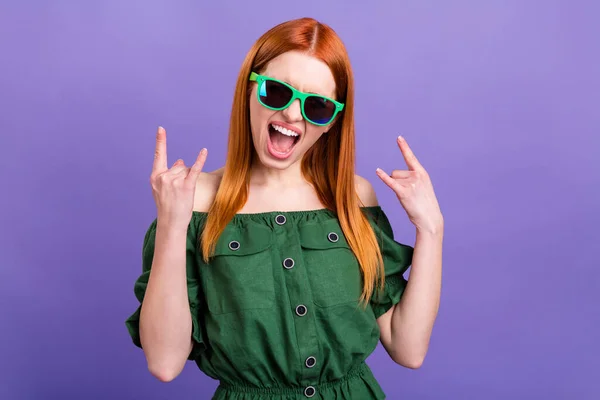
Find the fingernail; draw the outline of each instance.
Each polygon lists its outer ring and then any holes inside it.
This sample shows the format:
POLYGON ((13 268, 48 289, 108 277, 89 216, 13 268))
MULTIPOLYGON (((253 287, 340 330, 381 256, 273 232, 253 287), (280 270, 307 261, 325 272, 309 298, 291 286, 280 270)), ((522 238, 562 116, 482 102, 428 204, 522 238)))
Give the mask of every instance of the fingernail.
POLYGON ((399 137, 398 135, 398 140, 402 141, 404 139, 402 135, 400 135, 399 137))

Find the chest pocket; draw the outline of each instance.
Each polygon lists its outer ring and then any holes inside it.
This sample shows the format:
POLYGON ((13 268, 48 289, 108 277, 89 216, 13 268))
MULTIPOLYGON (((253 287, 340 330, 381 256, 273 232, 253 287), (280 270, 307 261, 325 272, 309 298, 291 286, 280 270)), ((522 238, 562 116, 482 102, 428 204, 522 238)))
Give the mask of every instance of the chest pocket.
POLYGON ((348 303, 357 302, 360 296, 362 288, 362 283, 360 267, 357 259, 351 250, 336 219, 323 223, 306 224, 300 228, 300 240, 303 251, 303 256, 312 289, 313 300, 316 305, 322 307, 328 307, 348 303))
POLYGON ((272 308, 275 302, 274 283, 271 255, 269 251, 272 244, 272 232, 269 228, 262 225, 250 223, 243 228, 228 226, 221 235, 217 243, 213 257, 208 265, 203 264, 201 272, 204 291, 209 311, 214 314, 219 314, 260 309, 272 308))

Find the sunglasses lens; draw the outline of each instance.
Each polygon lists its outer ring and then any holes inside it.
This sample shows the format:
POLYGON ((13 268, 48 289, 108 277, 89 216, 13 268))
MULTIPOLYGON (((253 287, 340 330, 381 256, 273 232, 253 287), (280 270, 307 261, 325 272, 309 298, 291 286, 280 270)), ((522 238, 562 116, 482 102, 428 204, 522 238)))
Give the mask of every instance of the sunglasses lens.
POLYGON ((305 105, 305 113, 308 119, 315 123, 320 124, 325 124, 329 122, 332 118, 335 112, 336 108, 335 104, 328 100, 324 98, 316 96, 310 96, 306 98, 305 105))
POLYGON ((293 94, 291 90, 286 86, 274 81, 266 80, 260 85, 259 92, 260 100, 266 105, 270 107, 277 108, 281 108, 287 105, 291 98, 293 94))

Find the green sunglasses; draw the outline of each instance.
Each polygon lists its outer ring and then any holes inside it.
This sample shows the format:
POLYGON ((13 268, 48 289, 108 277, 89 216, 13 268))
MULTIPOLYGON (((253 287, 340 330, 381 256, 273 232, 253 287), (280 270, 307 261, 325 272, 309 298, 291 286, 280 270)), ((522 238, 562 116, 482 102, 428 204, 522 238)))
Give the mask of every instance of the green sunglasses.
POLYGON ((290 106, 295 99, 299 99, 301 104, 301 111, 304 118, 311 123, 315 125, 321 126, 329 124, 344 107, 344 104, 327 97, 311 93, 304 93, 296 89, 290 85, 279 80, 252 72, 248 80, 257 82, 258 86, 257 95, 259 103, 272 110, 282 110, 290 106))

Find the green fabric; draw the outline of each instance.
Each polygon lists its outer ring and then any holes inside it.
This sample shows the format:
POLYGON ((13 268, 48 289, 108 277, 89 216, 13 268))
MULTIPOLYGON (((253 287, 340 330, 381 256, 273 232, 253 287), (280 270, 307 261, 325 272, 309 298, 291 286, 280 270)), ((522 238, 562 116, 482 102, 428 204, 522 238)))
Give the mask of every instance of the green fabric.
MULTIPOLYGON (((361 292, 361 276, 358 262, 349 248, 335 214, 327 209, 303 211, 237 214, 227 226, 217 244, 215 256, 209 265, 202 261, 198 240, 206 219, 206 213, 194 212, 188 229, 187 250, 187 269, 188 293, 193 322, 193 349, 189 357, 205 374, 221 382, 213 398, 219 400, 306 399, 305 388, 310 385, 316 390, 313 399, 384 399, 385 395, 364 361, 377 346, 380 334, 376 319, 400 300, 406 284, 403 274, 412 262, 413 248, 395 241, 390 223, 380 206, 362 208, 378 237, 385 263, 386 279, 385 289, 373 295, 367 309, 359 307, 358 299, 361 292), (297 305, 305 305, 307 312, 303 317, 296 314, 297 305), (283 262, 287 257, 294 260, 293 268, 285 268, 283 262), (306 361, 312 355, 316 360, 315 366, 307 367, 306 361), (339 240, 329 241, 329 232, 335 232, 339 240), (236 251, 229 248, 232 241, 240 243, 236 251), (278 224, 275 220, 283 214, 286 223, 278 224)), ((125 324, 136 346, 141 347, 139 336, 139 313, 153 259, 156 219, 144 237, 142 275, 135 281, 134 292, 140 304, 125 324)))

